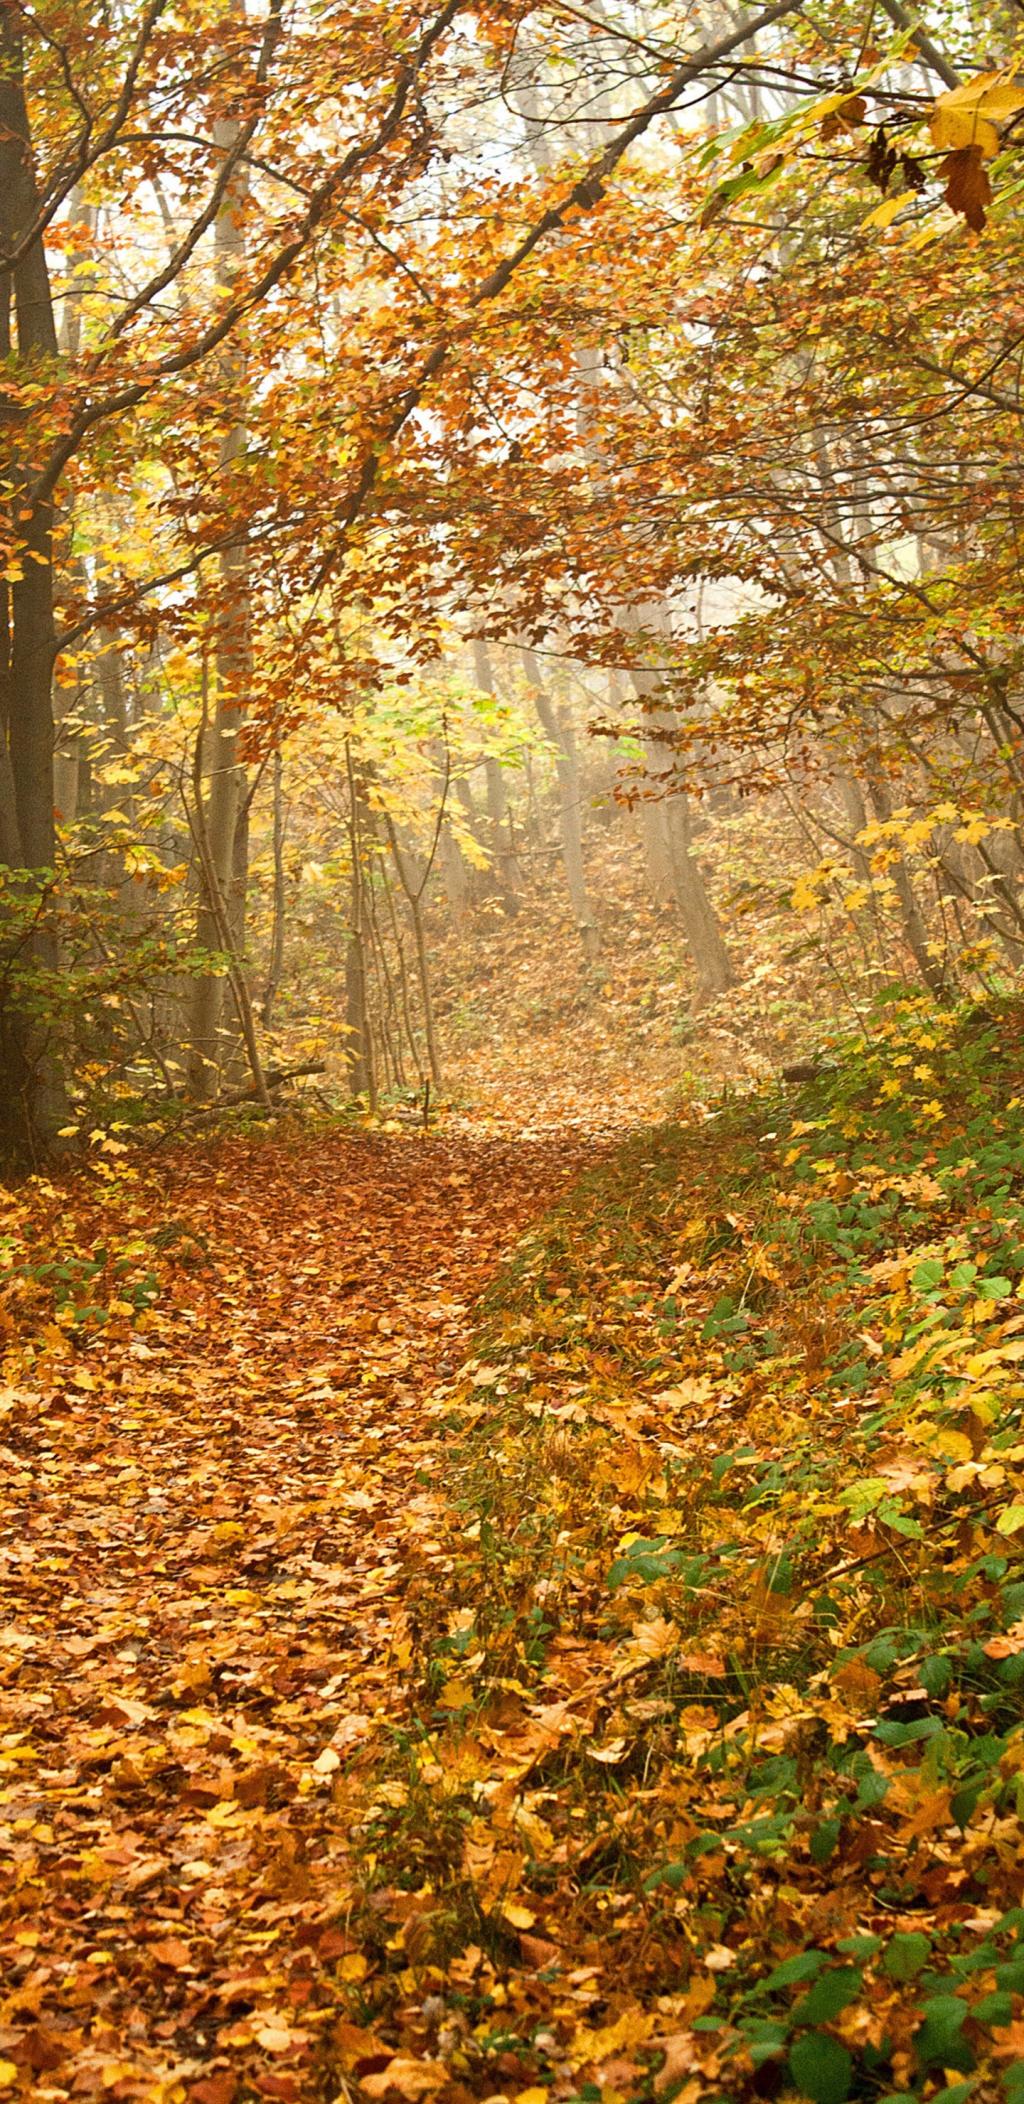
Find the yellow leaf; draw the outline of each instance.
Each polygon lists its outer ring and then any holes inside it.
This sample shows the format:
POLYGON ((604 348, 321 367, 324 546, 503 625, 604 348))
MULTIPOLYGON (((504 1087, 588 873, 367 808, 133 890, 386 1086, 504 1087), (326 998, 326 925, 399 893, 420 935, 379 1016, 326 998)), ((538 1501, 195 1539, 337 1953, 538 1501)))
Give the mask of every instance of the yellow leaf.
POLYGON ((535 1913, 528 1908, 514 1902, 509 1902, 502 1905, 502 1918, 513 1927, 520 1930, 527 1930, 534 1926, 536 1919, 535 1913))
POLYGON ((949 1428, 940 1428, 929 1441, 930 1450, 943 1458, 959 1462, 969 1461, 972 1456, 971 1442, 967 1435, 949 1428))
POLYGON ((209 1808, 204 1815, 207 1823, 218 1829, 234 1825, 243 1817, 242 1807, 232 1801, 222 1799, 209 1808))
POLYGON ((949 1471, 945 1479, 947 1486, 955 1492, 959 1492, 967 1488, 977 1477, 981 1472, 982 1463, 970 1461, 949 1471))
POLYGON ((940 150, 954 150, 973 145, 979 147, 984 158, 991 160, 999 151, 999 134, 994 124, 979 113, 978 108, 948 108, 940 98, 929 120, 929 131, 933 144, 940 150))
POLYGON ((6 2059, 0 2059, 0 2090, 12 2087, 18 2079, 18 2069, 14 2063, 6 2059))
POLYGON ((977 109, 999 122, 1024 107, 1024 83, 1017 81, 998 71, 988 71, 938 97, 935 108, 946 110, 977 109))
POLYGON ((801 876, 794 886, 791 898, 791 904, 795 911, 814 910, 818 904, 818 898, 813 877, 801 876))
POLYGON ((613 2025, 594 2031, 582 2028, 577 2032, 567 2056, 571 2067, 577 2069, 590 2062, 599 2063, 635 2046, 645 2043, 655 2025, 656 2017, 637 2008, 629 2008, 613 2025))
POLYGON ((439 2062, 422 2061, 402 2054, 395 2056, 384 2070, 364 2075, 360 2078, 359 2088, 372 2099, 384 2099, 390 2090, 396 2090, 404 2099, 415 2100, 444 2087, 448 2080, 449 2070, 439 2062))
POLYGON ((861 224, 861 230, 872 227, 884 229, 892 223, 907 202, 906 194, 902 192, 888 196, 864 218, 861 224))
POLYGON ((470 1682, 462 1679, 454 1679, 449 1681, 438 1697, 439 1707, 455 1710, 467 1707, 474 1699, 474 1688, 470 1682))

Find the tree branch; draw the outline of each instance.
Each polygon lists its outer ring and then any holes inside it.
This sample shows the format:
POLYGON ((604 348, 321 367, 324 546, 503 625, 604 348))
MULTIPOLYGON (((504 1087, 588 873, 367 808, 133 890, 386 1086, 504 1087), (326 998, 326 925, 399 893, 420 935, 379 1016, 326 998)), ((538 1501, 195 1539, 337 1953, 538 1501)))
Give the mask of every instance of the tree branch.
POLYGON ((962 85, 962 79, 943 54, 932 42, 920 25, 916 24, 898 0, 880 0, 880 4, 895 26, 904 31, 913 30, 915 46, 931 68, 950 90, 962 85))

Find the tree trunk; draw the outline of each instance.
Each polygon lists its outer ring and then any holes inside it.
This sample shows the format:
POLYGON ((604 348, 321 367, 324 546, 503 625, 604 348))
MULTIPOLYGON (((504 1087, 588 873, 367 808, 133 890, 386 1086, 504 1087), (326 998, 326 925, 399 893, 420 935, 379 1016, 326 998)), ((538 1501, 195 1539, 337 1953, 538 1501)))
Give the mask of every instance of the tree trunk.
MULTIPOLYGON (((17 537, 22 553, 10 598, 9 749, 14 782, 23 865, 34 870, 52 868, 54 847, 52 678, 55 654, 52 504, 31 503, 28 517, 20 521, 17 537)), ((0 24, 0 244, 14 250, 38 209, 27 113, 20 74, 21 50, 13 12, 5 7, 0 24)), ((13 273, 18 365, 37 366, 56 358, 58 346, 46 258, 41 241, 35 241, 13 273)), ((29 471, 25 463, 14 460, 15 506, 20 511, 29 471)), ((5 273, 5 308, 10 311, 10 273, 5 273)))
POLYGON ((587 891, 584 865, 581 815, 582 783, 574 730, 567 713, 557 714, 550 696, 545 688, 536 654, 532 649, 523 648, 522 660, 540 722, 555 750, 559 800, 559 815, 562 858, 571 905, 585 956, 593 962, 600 953, 600 936, 587 891))
MULTIPOLYGON (((655 808, 660 811, 658 855, 664 854, 673 899, 697 976, 699 999, 715 998, 734 983, 733 967, 692 844, 692 819, 688 796, 681 790, 666 795, 655 808)), ((657 774, 663 760, 654 739, 644 738, 644 749, 648 767, 657 774)), ((643 675, 633 681, 641 695, 643 675)))
MULTIPOLYGON (((0 610, 0 680, 2 684, 0 738, 0 847, 7 867, 42 873, 54 868, 54 835, 52 686, 55 655, 52 503, 31 498, 32 465, 19 456, 15 421, 0 477, 6 483, 17 574, 4 589, 0 610)), ((64 1092, 44 1034, 27 1018, 8 979, 0 1019, 0 1154, 13 1159, 33 1159, 50 1144, 64 1115, 64 1092)), ((23 80, 23 53, 19 19, 13 7, 5 4, 0 12, 0 249, 14 253, 36 215, 38 201, 23 80)), ((24 378, 55 360, 58 346, 47 262, 42 240, 34 240, 14 269, 0 272, 0 358, 13 359, 24 378)), ((55 937, 40 924, 19 955, 43 971, 57 968, 55 937)), ((18 900, 12 895, 11 912, 17 915, 18 900)))
POLYGON ((457 927, 464 921, 471 894, 471 875, 463 858, 449 822, 445 818, 441 826, 438 844, 438 860, 443 887, 453 922, 457 927))
MULTIPOLYGON (((201 769, 208 783, 205 823, 212 875, 222 900, 229 902, 229 928, 244 926, 245 836, 238 840, 238 817, 244 814, 245 780, 238 756, 239 723, 252 680, 247 540, 242 526, 220 556, 221 605, 217 631, 214 717, 204 740, 201 769)), ((226 982, 223 973, 209 971, 194 980, 189 1037, 188 1087, 195 1101, 213 1101, 223 1073, 238 1049, 232 1014, 225 1011, 226 982)), ((237 276, 244 254, 243 214, 248 190, 247 177, 240 169, 228 186, 215 228, 216 269, 219 285, 230 288, 237 276)), ((230 482, 226 502, 233 502, 231 483, 246 452, 244 352, 235 345, 224 356, 223 376, 237 413, 220 446, 219 473, 230 482)), ((214 952, 221 948, 219 905, 201 868, 196 940, 201 951, 214 952)), ((235 144, 238 128, 234 121, 216 124, 216 143, 226 153, 235 144)), ((233 950, 241 970, 241 946, 233 950)))
MULTIPOLYGON (((519 911, 519 867, 511 836, 510 814, 501 765, 496 757, 488 755, 485 760, 486 793, 488 816, 488 844, 495 881, 506 911, 512 917, 519 911)), ((479 688, 493 696, 497 690, 489 652, 485 642, 475 638, 472 647, 474 672, 479 688)))
POLYGON ((433 1004, 432 990, 422 910, 422 898, 426 876, 419 886, 415 885, 390 814, 385 811, 384 817, 388 840, 399 881, 409 906, 413 928, 428 1058, 432 1082, 438 1091, 442 1085, 442 1075, 433 1004))
POLYGON ((862 881, 869 881, 871 872, 869 859, 859 838, 868 825, 867 811, 860 785, 856 778, 844 771, 835 775, 834 782, 850 838, 848 852, 852 868, 862 881))
POLYGON ((346 761, 349 789, 349 836, 351 867, 351 913, 350 938, 346 962, 346 1023, 348 1035, 347 1050, 350 1092, 354 1096, 366 1095, 371 1113, 377 1109, 377 1084, 369 1001, 368 917, 365 896, 365 874, 363 866, 363 829, 361 823, 361 798, 350 747, 346 740, 346 761))
POLYGON ((250 1066, 255 1094, 266 1111, 271 1105, 257 1038, 251 998, 239 957, 234 949, 228 915, 228 902, 213 855, 202 794, 202 753, 207 722, 205 680, 202 727, 195 754, 193 787, 194 843, 198 854, 204 897, 208 903, 218 944, 226 959, 228 979, 240 1034, 250 1066))
POLYGON ((734 982, 733 967, 692 845, 692 815, 688 798, 680 791, 665 800, 665 823, 674 895, 684 933, 696 969, 700 999, 712 998, 726 991, 734 982))
MULTIPOLYGON (((702 1001, 724 993, 734 982, 734 972, 717 917, 692 846, 692 816, 687 792, 673 789, 664 798, 664 838, 673 898, 697 975, 698 999, 702 1001)), ((643 704, 648 729, 643 735, 644 761, 653 776, 665 773, 664 752, 659 750, 658 728, 667 733, 672 729, 671 714, 657 703, 661 682, 653 670, 633 670, 629 680, 639 701, 643 704)), ((652 608, 630 608, 623 622, 624 629, 636 635, 643 621, 668 639, 671 625, 666 607, 660 602, 652 608)))
MULTIPOLYGON (((949 1002, 950 990, 943 967, 930 950, 926 926, 907 867, 899 854, 889 870, 895 887, 904 936, 923 981, 938 1001, 949 1002)), ((869 785, 869 798, 877 820, 882 824, 892 817, 892 804, 887 785, 880 775, 869 785)))
POLYGON ((273 916, 269 963, 262 1007, 262 1023, 267 1030, 271 1027, 274 1004, 283 977, 285 948, 286 889, 284 855, 286 823, 283 795, 283 759, 279 743, 274 750, 273 763, 273 916))

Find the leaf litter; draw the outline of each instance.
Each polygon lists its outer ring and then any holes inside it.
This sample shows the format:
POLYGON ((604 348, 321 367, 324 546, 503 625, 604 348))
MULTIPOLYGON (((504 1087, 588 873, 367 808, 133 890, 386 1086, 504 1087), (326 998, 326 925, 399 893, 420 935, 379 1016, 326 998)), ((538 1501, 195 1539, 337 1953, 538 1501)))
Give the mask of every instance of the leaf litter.
POLYGON ((331 1136, 296 1141, 230 1140, 137 1174, 109 1167, 13 1195, 8 1204, 5 1385, 0 1403, 4 1473, 0 1815, 5 1855, 0 2085, 26 2095, 196 2098, 196 2104, 227 2104, 240 2083, 282 2100, 321 2093, 341 1980, 358 1981, 367 1964, 347 1927, 355 1881, 348 1829, 329 1795, 333 1777, 364 1759, 376 1733, 402 1716, 413 1641, 403 1601, 412 1571, 430 1572, 439 1511, 435 1428, 422 1397, 460 1362, 470 1301, 521 1228, 573 1171, 572 1144, 331 1136))
POLYGON ((3 1929, 9 1983, 0 2013, 0 2083, 13 2094, 231 2103, 253 2098, 561 2104, 863 2097, 1016 2104, 1024 2097, 1024 1717, 1024 1180, 1018 1011, 972 1020, 912 999, 805 1085, 609 1146, 592 1137, 222 1141, 206 1164, 177 1155, 145 1192, 120 1165, 12 1201, 7 1438, 13 1495, 3 1546, 12 1581, 2 1787, 14 1872, 3 1929))

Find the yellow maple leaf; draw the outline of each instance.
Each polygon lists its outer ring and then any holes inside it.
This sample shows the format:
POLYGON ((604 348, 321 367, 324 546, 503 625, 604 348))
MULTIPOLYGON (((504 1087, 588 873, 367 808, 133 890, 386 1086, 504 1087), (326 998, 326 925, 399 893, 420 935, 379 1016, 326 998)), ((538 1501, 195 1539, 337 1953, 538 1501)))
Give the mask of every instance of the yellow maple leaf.
POLYGON ((946 105, 944 97, 939 99, 929 120, 929 132, 933 143, 938 149, 955 151, 968 146, 977 146, 985 159, 993 159, 999 150, 999 134, 994 122, 981 115, 977 106, 951 108, 946 105))
POLYGON ((1024 108, 1024 83, 1005 70, 995 70, 982 73, 937 98, 936 107, 948 110, 974 109, 999 122, 1024 108))
POLYGON ((471 1682, 456 1678, 449 1681, 438 1696, 438 1705, 443 1708, 455 1710, 467 1707, 474 1699, 475 1691, 471 1682))

